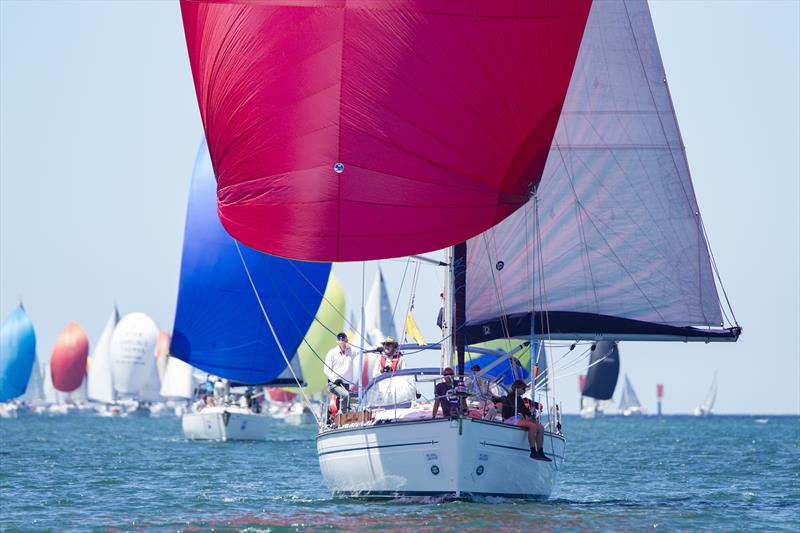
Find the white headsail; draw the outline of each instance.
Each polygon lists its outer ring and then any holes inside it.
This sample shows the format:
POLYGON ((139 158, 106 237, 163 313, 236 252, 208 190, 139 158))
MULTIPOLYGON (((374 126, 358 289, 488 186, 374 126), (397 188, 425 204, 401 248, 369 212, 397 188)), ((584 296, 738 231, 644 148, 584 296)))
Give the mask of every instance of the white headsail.
POLYGON ((100 336, 90 357, 90 362, 87 377, 87 394, 89 399, 102 403, 111 403, 115 400, 112 377, 110 348, 112 336, 119 319, 119 312, 115 306, 100 336))
POLYGON ((160 394, 166 398, 172 398, 191 399, 193 391, 193 368, 182 360, 172 356, 168 356, 166 363, 166 367, 161 385, 160 394))

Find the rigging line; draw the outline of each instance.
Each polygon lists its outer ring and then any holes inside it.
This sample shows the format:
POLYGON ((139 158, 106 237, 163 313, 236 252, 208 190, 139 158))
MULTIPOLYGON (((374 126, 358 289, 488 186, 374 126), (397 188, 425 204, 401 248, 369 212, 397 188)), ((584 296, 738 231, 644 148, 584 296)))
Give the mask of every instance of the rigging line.
MULTIPOLYGON (((666 77, 666 72, 662 64, 664 72, 663 82, 672 117, 675 118, 675 128, 678 135, 679 149, 683 156, 682 162, 686 172, 691 190, 691 194, 687 191, 683 180, 678 180, 687 202, 695 210, 695 225, 705 241, 706 249, 710 251, 710 247, 700 217, 700 212, 691 178, 691 172, 688 166, 688 160, 686 156, 685 148, 680 130, 666 77)), ((627 4, 623 2, 626 16, 642 71, 645 75, 648 89, 654 108, 658 109, 654 92, 646 73, 645 65, 638 39, 634 30, 627 4)), ((665 140, 669 145, 669 139, 660 113, 657 118, 665 140)), ((680 169, 673 150, 669 149, 670 157, 677 173, 680 177, 680 169)), ((702 302, 702 292, 703 286, 699 283, 700 298, 702 302)), ((701 305, 701 311, 705 319, 705 308, 701 305)), ((700 257, 697 262, 700 263, 700 257)))
POLYGON ((234 239, 234 242, 241 261, 243 265, 252 289, 264 316, 266 320, 271 333, 287 366, 295 381, 302 395, 306 405, 315 417, 318 424, 321 423, 321 419, 316 415, 309 399, 305 392, 304 388, 300 383, 278 337, 264 306, 261 298, 255 285, 241 250, 238 240, 234 239))
MULTIPOLYGON (((355 324, 352 324, 338 307, 325 297, 324 292, 321 292, 305 275, 297 266, 294 261, 290 261, 290 264, 301 277, 314 289, 317 294, 321 296, 322 300, 330 306, 339 316, 343 318, 344 323, 351 327, 349 328, 358 335, 361 335, 356 330, 355 324)), ((337 333, 334 332, 318 319, 315 314, 314 321, 320 324, 328 331, 335 335, 337 333)))
POLYGON ((579 198, 575 185, 575 171, 572 165, 568 165, 563 152, 557 139, 554 138, 554 142, 569 182, 570 187, 575 202, 578 228, 580 241, 583 246, 583 259, 585 260, 584 275, 584 279, 592 288, 596 307, 599 313, 599 303, 594 282, 594 278, 586 235, 582 217, 583 205, 579 198), (586 276, 588 269, 588 281, 586 276))
MULTIPOLYGON (((717 266, 716 260, 707 235, 702 215, 700 215, 700 221, 701 227, 707 246, 712 265, 727 305, 733 319, 733 324, 739 327, 738 321, 735 316, 732 306, 729 299, 723 282, 717 266)), ((722 309, 724 314, 725 312, 724 307, 722 309)))
MULTIPOLYGON (((494 238, 494 230, 493 228, 488 231, 483 233, 482 235, 486 252, 487 259, 489 263, 489 269, 496 298, 497 298, 501 313, 501 323, 503 334, 505 339, 510 339, 510 330, 508 324, 508 317, 506 316, 503 295, 501 289, 498 284, 495 274, 495 267, 492 263, 492 251, 487 237, 487 233, 491 233, 494 238)), ((495 243, 495 257, 497 257, 495 243)))
POLYGON ((414 274, 412 275, 411 292, 409 304, 407 308, 406 316, 406 320, 403 321, 403 329, 401 339, 406 340, 407 330, 407 319, 408 315, 412 313, 414 308, 416 291, 419 277, 419 263, 415 267, 414 274))
MULTIPOLYGON (((395 321, 397 308, 402 291, 404 283, 407 273, 410 262, 410 258, 408 258, 406 262, 399 290, 398 290, 394 305, 392 309, 392 325, 396 328, 395 321)), ((405 325, 403 331, 403 333, 405 329, 405 325)), ((382 332, 385 334, 387 332, 382 332)))

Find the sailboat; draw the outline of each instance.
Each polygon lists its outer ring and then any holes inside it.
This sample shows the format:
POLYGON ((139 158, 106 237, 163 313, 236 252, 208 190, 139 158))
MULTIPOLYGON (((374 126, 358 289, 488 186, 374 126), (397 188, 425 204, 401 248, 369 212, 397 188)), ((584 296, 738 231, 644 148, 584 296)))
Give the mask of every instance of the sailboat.
POLYGON ((17 403, 12 401, 26 393, 33 373, 38 373, 38 368, 33 367, 36 363, 36 342, 34 328, 21 303, 5 320, 0 328, 0 418, 13 418, 17 416, 18 408, 17 403))
POLYGON ((624 380, 624 384, 618 407, 620 413, 624 416, 639 415, 646 414, 646 409, 641 404, 630 380, 626 374, 624 380))
MULTIPOLYGON (((330 263, 301 263, 267 255, 240 245, 222 228, 215 204, 215 177, 205 140, 199 146, 192 177, 185 229, 178 298, 170 353, 193 367, 238 384, 260 387, 267 383, 295 384, 292 373, 300 371, 289 364, 307 333, 321 304, 331 273, 330 263), (272 330, 281 341, 274 341, 272 330)), ((183 434, 190 439, 235 440, 266 440, 270 420, 266 413, 257 413, 224 397, 196 403, 193 410, 182 416, 183 434)))
MULTIPOLYGON (((301 260, 354 261, 413 255, 445 247, 444 365, 451 361, 459 378, 465 376, 465 354, 476 344, 496 339, 549 343, 551 354, 558 341, 640 340, 671 341, 736 341, 741 331, 737 324, 725 328, 709 252, 647 4, 625 0, 596 2, 449 2, 441 5, 344 3, 303 6, 250 2, 227 4, 181 0, 184 27, 200 110, 216 174, 220 219, 233 237, 260 251, 301 260)), ((547 498, 563 465, 566 444, 559 404, 546 392, 536 395, 546 427, 543 451, 548 461, 534 460, 524 429, 498 420, 471 417, 458 410, 449 418, 430 418, 431 388, 442 376, 442 367, 385 373, 362 392, 356 412, 319 428, 317 447, 322 475, 334 495, 358 497, 439 496, 464 500, 486 496, 547 498)))
POLYGON ((604 402, 611 399, 615 390, 619 375, 620 362, 618 344, 612 341, 600 341, 594 345, 590 356, 587 375, 581 386, 581 405, 580 416, 584 418, 594 418, 599 414, 604 414, 604 402), (588 399, 594 399, 591 403, 588 399))
POLYGON ((694 416, 706 416, 711 415, 716 400, 717 392, 717 372, 715 372, 713 378, 710 388, 703 403, 695 407, 693 411, 694 416))

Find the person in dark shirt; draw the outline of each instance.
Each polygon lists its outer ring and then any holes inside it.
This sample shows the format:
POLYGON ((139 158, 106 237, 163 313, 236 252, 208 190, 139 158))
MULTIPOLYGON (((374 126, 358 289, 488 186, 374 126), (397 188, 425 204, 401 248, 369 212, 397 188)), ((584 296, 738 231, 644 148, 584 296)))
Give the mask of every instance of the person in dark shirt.
POLYGON ((534 419, 531 411, 525 404, 523 396, 527 388, 526 383, 522 380, 516 380, 512 385, 511 391, 502 399, 502 414, 505 423, 514 424, 527 429, 530 448, 530 457, 537 460, 548 461, 552 461, 544 453, 543 449, 544 427, 534 419))
POLYGON ((459 398, 453 392, 454 385, 453 382, 454 373, 453 369, 448 367, 443 370, 444 381, 436 385, 435 390, 435 398, 433 408, 432 418, 436 418, 441 405, 444 417, 449 417, 457 412, 459 404, 459 398))

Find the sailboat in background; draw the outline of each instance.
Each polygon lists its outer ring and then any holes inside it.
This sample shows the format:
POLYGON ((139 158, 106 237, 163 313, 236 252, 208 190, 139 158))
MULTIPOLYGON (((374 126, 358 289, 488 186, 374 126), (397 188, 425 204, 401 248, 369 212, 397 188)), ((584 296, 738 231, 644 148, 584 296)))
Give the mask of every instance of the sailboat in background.
POLYGON ((605 410, 605 402, 612 398, 619 377, 620 361, 618 343, 611 341, 599 341, 594 345, 590 356, 587 374, 581 385, 581 405, 580 416, 584 418, 593 418, 599 414, 603 414, 605 410), (591 402, 587 398, 595 401, 591 402))
MULTIPOLYGON (((288 371, 288 361, 297 352, 319 309, 331 272, 330 263, 303 263, 267 255, 240 245, 228 235, 220 222, 215 200, 216 181, 205 140, 198 150, 192 177, 185 229, 177 306, 170 353, 194 367, 239 384, 257 386, 272 382, 288 371)), ((213 405, 196 405, 196 411, 184 414, 182 424, 186 438, 219 440, 266 439, 269 417, 229 402, 224 398, 216 398, 213 405)))
POLYGON ((89 348, 89 342, 85 332, 77 322, 70 321, 58 337, 52 351, 49 364, 51 381, 54 388, 57 393, 58 402, 48 407, 48 412, 52 414, 68 414, 86 407, 86 401, 85 388, 82 392, 78 389, 84 386, 89 348))
POLYGON ((618 407, 619 411, 623 416, 640 415, 646 414, 646 409, 641 404, 630 380, 626 374, 624 380, 624 384, 618 407))
MULTIPOLYGON (((551 351, 563 340, 736 341, 741 331, 738 325, 725 327, 705 236, 647 4, 625 0, 596 2, 447 2, 431 13, 422 5, 278 5, 249 2, 226 4, 181 0, 184 27, 200 110, 217 176, 220 219, 233 237, 258 250, 295 259, 333 261, 366 260, 427 252, 447 246, 445 300, 445 361, 457 363, 457 376, 465 376, 465 354, 473 344, 499 339, 547 342, 551 351)), ((542 499, 552 493, 565 454, 559 406, 546 391, 535 399, 546 406, 546 442, 534 454, 521 427, 457 412, 451 419, 430 419, 430 384, 441 378, 442 368, 387 373, 362 392, 357 413, 321 427, 316 441, 321 471, 333 494, 355 496, 437 495, 452 499, 492 495, 542 499), (381 390, 401 390, 407 394, 383 395, 381 390)))
POLYGON ((711 415, 716 400, 717 392, 717 372, 715 371, 710 388, 703 403, 693 409, 693 414, 696 416, 706 416, 711 415))
POLYGON ((119 321, 119 312, 115 305, 95 345, 89 360, 87 375, 87 395, 89 400, 98 403, 98 413, 106 416, 122 414, 122 408, 115 405, 115 393, 113 384, 111 358, 111 341, 114 330, 119 321))
POLYGON ((146 403, 158 400, 157 392, 160 387, 156 366, 155 351, 159 330, 152 318, 141 312, 133 312, 124 316, 114 328, 109 349, 112 378, 116 399, 127 404, 127 410, 129 414, 149 415, 149 410, 146 403))
POLYGON ((35 367, 36 361, 36 340, 33 326, 21 302, 18 307, 5 319, 0 330, 0 418, 13 418, 17 416, 18 406, 13 400, 25 394, 30 382, 32 374, 39 369, 35 367))

